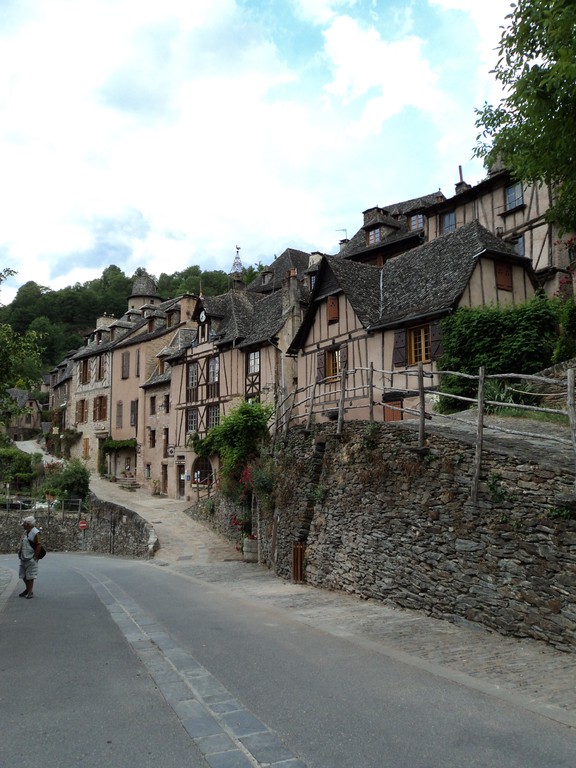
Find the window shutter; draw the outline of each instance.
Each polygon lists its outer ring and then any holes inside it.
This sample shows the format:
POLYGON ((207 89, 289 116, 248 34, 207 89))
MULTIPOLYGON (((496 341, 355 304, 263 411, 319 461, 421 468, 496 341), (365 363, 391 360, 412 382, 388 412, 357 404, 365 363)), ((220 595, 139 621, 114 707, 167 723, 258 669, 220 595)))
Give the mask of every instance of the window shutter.
POLYGON ((338 296, 329 296, 327 299, 327 316, 328 322, 333 322, 338 321, 339 317, 338 296))
POLYGON ((326 358, 325 353, 326 352, 322 351, 317 353, 317 374, 316 381, 318 382, 324 380, 326 376, 326 358))
POLYGON ((496 265, 496 278, 497 288, 503 290, 512 291, 512 270, 510 264, 498 263, 496 265))
POLYGON ((407 363, 406 334, 405 329, 398 329, 395 333, 394 338, 393 361, 393 365, 396 367, 405 367, 407 363))
POLYGON ((433 322, 430 326, 431 357, 431 360, 437 360, 442 354, 442 330, 438 322, 433 322))
POLYGON ((344 344, 339 348, 340 360, 340 370, 347 370, 348 364, 348 344, 344 344))

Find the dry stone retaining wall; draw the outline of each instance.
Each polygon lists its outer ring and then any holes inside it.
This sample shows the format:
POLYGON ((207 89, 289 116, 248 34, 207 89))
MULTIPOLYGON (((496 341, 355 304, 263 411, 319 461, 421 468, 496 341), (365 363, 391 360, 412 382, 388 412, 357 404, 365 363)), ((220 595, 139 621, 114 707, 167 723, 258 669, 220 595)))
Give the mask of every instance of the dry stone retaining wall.
POLYGON ((565 500, 573 495, 574 475, 561 466, 555 470, 494 453, 484 452, 478 504, 469 503, 475 449, 439 435, 429 435, 427 450, 419 451, 415 434, 387 424, 347 423, 342 436, 337 438, 334 425, 317 425, 311 434, 294 429, 282 444, 278 457, 274 510, 262 514, 261 549, 265 560, 283 577, 292 578, 292 545, 308 527, 304 576, 308 583, 424 611, 438 618, 479 623, 505 634, 536 637, 565 650, 576 648, 576 522, 565 500), (323 445, 321 472, 313 472, 313 458, 318 456, 318 445, 323 445))
MULTIPOLYGON (((49 514, 45 511, 34 511, 36 522, 41 531, 41 537, 49 552, 53 551, 66 552, 86 551, 140 558, 149 557, 157 544, 152 527, 134 512, 112 503, 99 500, 92 496, 87 509, 80 516, 89 524, 85 531, 79 530, 79 513, 53 511, 49 514)), ((6 512, 0 511, 0 552, 17 552, 22 535, 21 518, 30 512, 13 510, 6 512)))

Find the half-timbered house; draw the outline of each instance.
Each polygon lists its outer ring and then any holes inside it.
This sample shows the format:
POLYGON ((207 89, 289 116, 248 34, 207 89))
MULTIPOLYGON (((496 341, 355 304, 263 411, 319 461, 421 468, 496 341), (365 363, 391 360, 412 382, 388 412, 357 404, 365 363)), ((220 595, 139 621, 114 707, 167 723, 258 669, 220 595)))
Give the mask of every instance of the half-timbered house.
POLYGON ((441 349, 440 319, 459 307, 520 303, 534 294, 537 285, 530 260, 517 254, 514 248, 474 221, 445 236, 387 260, 381 268, 336 257, 324 257, 321 261, 310 304, 302 324, 289 349, 289 354, 297 355, 299 390, 295 399, 302 404, 295 411, 302 419, 311 414, 321 420, 336 418, 343 405, 350 418, 398 419, 417 388, 418 364, 422 363, 427 373, 434 374, 441 349))

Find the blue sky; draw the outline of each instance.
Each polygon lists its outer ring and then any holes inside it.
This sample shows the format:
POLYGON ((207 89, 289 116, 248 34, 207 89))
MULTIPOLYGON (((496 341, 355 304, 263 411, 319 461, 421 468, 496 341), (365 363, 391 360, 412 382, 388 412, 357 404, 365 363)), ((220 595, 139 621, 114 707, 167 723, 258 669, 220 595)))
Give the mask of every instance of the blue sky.
POLYGON ((243 264, 268 263, 287 247, 335 253, 345 230, 350 236, 362 225, 361 211, 436 191, 452 196, 460 165, 467 181, 476 184, 485 174, 480 162, 471 159, 476 134, 474 109, 499 98, 491 74, 501 26, 510 4, 505 0, 215 0, 0 0, 0 268, 10 267, 19 273, 0 287, 0 302, 10 303, 19 287, 30 280, 54 289, 93 279, 112 263, 130 275, 140 265, 157 277, 198 264, 203 269, 230 269, 239 244, 243 264))

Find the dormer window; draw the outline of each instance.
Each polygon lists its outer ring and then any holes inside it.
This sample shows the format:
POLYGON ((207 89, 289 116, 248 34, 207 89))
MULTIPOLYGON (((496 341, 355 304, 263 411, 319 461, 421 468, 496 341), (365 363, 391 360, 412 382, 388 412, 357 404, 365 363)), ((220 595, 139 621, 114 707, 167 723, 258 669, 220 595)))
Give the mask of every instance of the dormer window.
POLYGON ((272 279, 272 272, 270 271, 263 271, 261 281, 262 285, 266 285, 270 283, 272 279))
POLYGON ((366 242, 367 246, 375 245, 381 242, 381 227, 377 227, 371 229, 367 231, 366 236, 366 242))
POLYGON ((408 217, 407 222, 409 231, 416 231, 422 229, 424 226, 424 218, 423 214, 414 214, 408 217))

